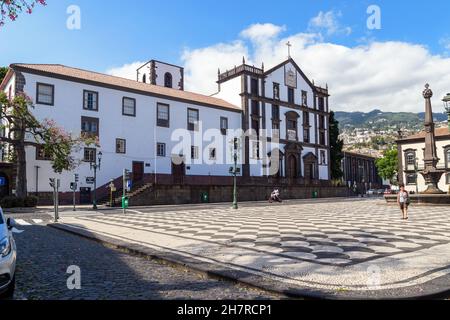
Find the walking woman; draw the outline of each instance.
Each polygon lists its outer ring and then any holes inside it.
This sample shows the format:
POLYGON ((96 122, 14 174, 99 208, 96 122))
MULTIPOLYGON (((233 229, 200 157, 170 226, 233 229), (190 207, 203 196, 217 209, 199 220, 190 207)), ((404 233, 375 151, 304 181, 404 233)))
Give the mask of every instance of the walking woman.
POLYGON ((400 185, 400 190, 397 196, 397 201, 399 205, 402 212, 402 219, 407 220, 408 220, 408 207, 410 203, 410 200, 408 192, 405 189, 405 185, 403 184, 400 185))

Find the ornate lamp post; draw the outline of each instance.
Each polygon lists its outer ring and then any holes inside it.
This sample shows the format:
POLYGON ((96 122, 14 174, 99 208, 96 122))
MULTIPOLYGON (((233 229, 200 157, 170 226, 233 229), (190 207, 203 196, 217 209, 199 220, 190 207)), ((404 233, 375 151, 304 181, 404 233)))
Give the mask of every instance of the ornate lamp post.
POLYGON ((99 171, 101 167, 102 153, 103 152, 99 152, 98 157, 96 160, 95 158, 93 163, 92 161, 90 164, 90 169, 93 170, 94 170, 94 183, 93 202, 93 210, 97 210, 97 199, 96 195, 97 183, 97 168, 99 171))
POLYGON ((234 167, 230 167, 230 172, 233 176, 233 209, 238 209, 237 190, 237 176, 240 172, 239 168, 237 167, 238 157, 239 144, 239 140, 238 138, 234 138, 231 142, 232 146, 232 154, 234 163, 234 167))
POLYGON ((448 126, 450 131, 450 93, 446 93, 448 94, 443 98, 444 107, 448 115, 448 126))

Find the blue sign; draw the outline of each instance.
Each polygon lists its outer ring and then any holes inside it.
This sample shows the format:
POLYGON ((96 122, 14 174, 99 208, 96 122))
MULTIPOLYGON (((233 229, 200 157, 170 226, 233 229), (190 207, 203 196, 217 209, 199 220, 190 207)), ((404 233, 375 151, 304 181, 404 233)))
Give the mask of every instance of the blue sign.
POLYGON ((6 184, 6 178, 4 177, 0 177, 0 186, 6 186, 7 182, 6 184))

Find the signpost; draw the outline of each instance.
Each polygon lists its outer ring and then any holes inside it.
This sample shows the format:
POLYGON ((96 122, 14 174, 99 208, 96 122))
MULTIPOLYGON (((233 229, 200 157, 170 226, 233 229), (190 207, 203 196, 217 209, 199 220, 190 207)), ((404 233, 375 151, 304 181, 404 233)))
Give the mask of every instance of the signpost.
POLYGON ((76 211, 76 191, 78 187, 79 177, 79 175, 78 174, 74 174, 74 182, 71 183, 70 187, 73 192, 73 211, 76 211))
POLYGON ((53 189, 53 193, 54 209, 54 222, 57 223, 59 218, 59 198, 58 194, 59 194, 60 183, 60 179, 52 178, 50 178, 49 181, 50 181, 50 185, 53 189))
POLYGON ((112 179, 109 185, 110 191, 110 207, 113 207, 115 205, 114 196, 113 196, 117 189, 116 188, 113 181, 112 179))

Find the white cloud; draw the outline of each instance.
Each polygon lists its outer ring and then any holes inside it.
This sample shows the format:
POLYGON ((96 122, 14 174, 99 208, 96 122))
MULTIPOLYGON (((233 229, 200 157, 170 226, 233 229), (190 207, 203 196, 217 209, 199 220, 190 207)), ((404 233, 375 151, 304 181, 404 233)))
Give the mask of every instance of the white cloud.
MULTIPOLYGON (((385 42, 372 41, 367 44, 350 47, 327 42, 322 38, 320 33, 300 33, 281 36, 286 27, 267 24, 252 25, 240 33, 240 38, 228 43, 219 43, 208 47, 191 49, 187 47, 183 52, 181 58, 186 70, 185 78, 187 90, 210 95, 217 91, 217 69, 224 71, 242 63, 242 57, 245 56, 248 64, 258 66, 263 62, 267 69, 287 59, 287 40, 292 44, 291 55, 310 79, 314 79, 316 84, 324 86, 328 83, 331 96, 330 103, 333 110, 356 111, 370 111, 377 108, 387 111, 410 111, 419 112, 424 110, 424 102, 421 94, 425 83, 429 83, 435 94, 433 101, 434 112, 444 111, 440 100, 450 89, 450 58, 440 55, 433 55, 425 46, 397 41, 385 42)), ((134 78, 136 68, 140 62, 109 70, 113 74, 134 78)))
POLYGON ((290 41, 292 45, 291 55, 310 79, 314 79, 316 84, 324 86, 328 83, 331 96, 330 101, 332 109, 350 111, 370 111, 375 108, 387 111, 423 111, 424 103, 421 94, 425 83, 429 83, 435 93, 434 104, 434 112, 442 111, 440 100, 450 89, 450 59, 439 55, 432 55, 425 46, 402 42, 380 42, 372 41, 368 44, 349 47, 324 41, 319 33, 300 33, 280 37, 280 32, 269 33, 267 41, 260 42, 261 34, 255 25, 241 32, 241 36, 250 34, 258 36, 225 44, 214 45, 209 47, 184 51, 182 59, 186 67, 186 89, 210 95, 217 90, 217 67, 223 71, 241 63, 243 54, 247 57, 247 63, 260 66, 263 61, 267 69, 287 59, 287 49, 285 44, 290 41))
POLYGON ((279 26, 269 23, 263 24, 254 24, 249 27, 241 32, 241 37, 249 39, 256 42, 261 42, 275 37, 286 30, 286 26, 279 26))
POLYGON ((342 27, 339 21, 339 18, 342 17, 342 13, 340 12, 329 11, 327 12, 320 11, 318 15, 312 18, 309 22, 309 28, 307 28, 311 31, 316 31, 325 30, 328 36, 339 34, 350 35, 353 30, 349 27, 342 27))
POLYGON ((106 73, 111 75, 129 79, 134 80, 136 80, 137 74, 137 72, 136 74, 138 68, 145 64, 145 62, 137 61, 138 62, 134 62, 118 67, 114 67, 107 70, 106 73))

